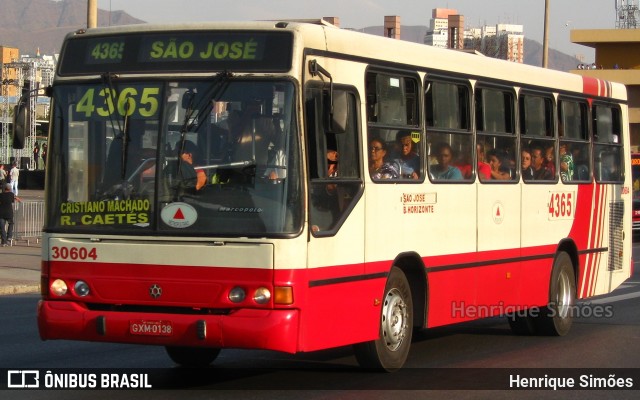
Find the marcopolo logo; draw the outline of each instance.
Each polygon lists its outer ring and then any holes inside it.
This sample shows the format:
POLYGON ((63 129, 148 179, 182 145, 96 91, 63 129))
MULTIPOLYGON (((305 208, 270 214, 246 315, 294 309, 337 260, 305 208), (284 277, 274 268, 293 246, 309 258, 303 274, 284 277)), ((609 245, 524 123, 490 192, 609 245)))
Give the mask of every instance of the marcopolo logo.
POLYGON ((164 223, 174 228, 185 228, 189 227, 195 223, 198 217, 197 211, 189 204, 181 202, 175 202, 169 204, 162 209, 161 214, 161 218, 164 223))

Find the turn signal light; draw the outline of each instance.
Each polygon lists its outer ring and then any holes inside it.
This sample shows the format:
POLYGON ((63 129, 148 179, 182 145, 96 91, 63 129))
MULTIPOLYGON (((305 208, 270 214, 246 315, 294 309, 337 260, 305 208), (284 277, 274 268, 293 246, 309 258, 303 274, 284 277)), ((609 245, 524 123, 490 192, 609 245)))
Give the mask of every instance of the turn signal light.
POLYGON ((274 287, 274 303, 282 305, 289 305, 293 304, 293 294, 292 287, 289 286, 285 287, 274 287))

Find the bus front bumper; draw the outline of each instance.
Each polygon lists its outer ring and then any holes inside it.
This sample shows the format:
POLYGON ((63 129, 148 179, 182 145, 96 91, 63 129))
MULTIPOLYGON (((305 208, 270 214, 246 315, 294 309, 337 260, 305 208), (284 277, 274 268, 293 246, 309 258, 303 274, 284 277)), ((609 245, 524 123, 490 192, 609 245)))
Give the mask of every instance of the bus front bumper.
POLYGON ((276 310, 242 309, 232 312, 227 315, 192 315, 130 312, 94 311, 74 302, 41 300, 38 304, 38 325, 40 337, 44 340, 60 339, 169 346, 198 346, 218 348, 265 349, 293 353, 297 352, 299 320, 299 311, 294 309, 276 310))

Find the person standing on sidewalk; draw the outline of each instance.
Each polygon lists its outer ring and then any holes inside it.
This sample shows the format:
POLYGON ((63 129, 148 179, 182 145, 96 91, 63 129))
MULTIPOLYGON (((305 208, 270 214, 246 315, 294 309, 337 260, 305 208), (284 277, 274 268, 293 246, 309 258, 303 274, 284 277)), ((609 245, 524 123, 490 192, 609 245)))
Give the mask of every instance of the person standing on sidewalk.
POLYGON ((12 183, 8 183, 4 185, 4 191, 0 195, 0 226, 1 246, 4 247, 8 246, 12 242, 14 225, 13 214, 14 214, 13 205, 15 201, 22 202, 12 191, 12 183))
POLYGON ((6 172, 4 164, 0 164, 0 187, 4 187, 4 185, 6 182, 7 174, 7 170, 6 172))
POLYGON ((13 192, 15 196, 18 196, 18 182, 20 173, 17 162, 14 162, 10 171, 9 170, 10 183, 12 187, 11 191, 13 192))

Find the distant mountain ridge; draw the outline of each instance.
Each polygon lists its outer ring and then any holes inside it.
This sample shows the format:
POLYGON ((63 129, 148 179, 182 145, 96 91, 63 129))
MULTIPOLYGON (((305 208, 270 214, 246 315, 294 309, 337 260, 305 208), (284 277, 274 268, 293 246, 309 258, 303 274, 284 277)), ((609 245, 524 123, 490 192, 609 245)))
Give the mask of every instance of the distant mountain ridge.
MULTIPOLYGON (((67 33, 86 27, 87 19, 87 0, 62 0, 58 1, 46 0, 0 0, 0 46, 19 48, 20 54, 35 55, 38 48, 42 54, 53 54, 59 52, 63 39, 67 33)), ((98 10, 98 26, 137 24, 145 22, 134 18, 122 11, 111 12, 103 10, 98 10)))
MULTIPOLYGON (((35 55, 36 51, 40 50, 41 54, 54 54, 59 52, 62 41, 66 34, 86 27, 87 11, 87 0, 0 0, 0 46, 17 47, 21 54, 35 55)), ((114 11, 98 10, 98 26, 139 24, 146 22, 135 18, 120 10, 114 11)), ((549 68, 566 71, 575 68, 580 60, 550 48, 549 55, 549 68)), ((525 38, 524 47, 525 51, 524 64, 540 66, 542 62, 542 45, 534 40, 525 38)), ((426 26, 403 26, 401 28, 401 39, 422 44, 427 30, 426 26)), ((384 31, 383 26, 371 26, 356 30, 382 36, 384 31)))

